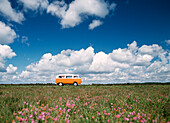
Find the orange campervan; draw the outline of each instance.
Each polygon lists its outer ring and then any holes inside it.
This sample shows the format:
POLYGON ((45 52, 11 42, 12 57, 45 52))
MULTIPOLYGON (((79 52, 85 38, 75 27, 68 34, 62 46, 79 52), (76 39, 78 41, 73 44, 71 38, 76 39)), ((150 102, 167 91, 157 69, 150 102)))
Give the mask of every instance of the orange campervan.
POLYGON ((73 84, 74 86, 78 86, 76 85, 81 84, 81 77, 80 79, 79 75, 69 74, 59 74, 61 75, 57 75, 56 78, 56 84, 60 85, 58 86, 63 86, 65 84, 73 84))

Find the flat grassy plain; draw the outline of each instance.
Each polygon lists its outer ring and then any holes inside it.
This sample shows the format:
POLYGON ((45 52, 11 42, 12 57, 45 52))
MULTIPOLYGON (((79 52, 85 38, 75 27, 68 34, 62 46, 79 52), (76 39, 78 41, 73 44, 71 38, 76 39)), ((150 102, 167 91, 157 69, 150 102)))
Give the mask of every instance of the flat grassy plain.
POLYGON ((70 123, 89 123, 98 122, 102 123, 113 122, 143 122, 154 122, 163 123, 170 122, 170 85, 126 85, 98 86, 84 85, 75 87, 71 85, 68 85, 61 87, 54 85, 0 85, 0 123, 8 122, 19 123, 17 122, 40 123, 44 122, 48 123, 55 122, 63 123, 61 122, 70 123))

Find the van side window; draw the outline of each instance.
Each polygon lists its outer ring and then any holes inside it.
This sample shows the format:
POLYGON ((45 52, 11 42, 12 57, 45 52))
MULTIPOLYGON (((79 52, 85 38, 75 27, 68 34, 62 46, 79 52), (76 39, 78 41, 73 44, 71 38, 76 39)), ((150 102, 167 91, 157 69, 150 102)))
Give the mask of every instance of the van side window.
POLYGON ((78 76, 74 76, 74 78, 78 78, 78 76))
POLYGON ((66 78, 72 78, 72 76, 66 76, 66 78))

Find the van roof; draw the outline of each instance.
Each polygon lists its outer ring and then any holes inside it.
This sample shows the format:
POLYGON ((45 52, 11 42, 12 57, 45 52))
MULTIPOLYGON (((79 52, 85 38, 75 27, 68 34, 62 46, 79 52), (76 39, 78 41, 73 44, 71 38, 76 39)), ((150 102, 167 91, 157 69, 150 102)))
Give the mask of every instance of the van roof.
POLYGON ((80 76, 76 74, 58 74, 60 75, 56 75, 59 76, 80 76))

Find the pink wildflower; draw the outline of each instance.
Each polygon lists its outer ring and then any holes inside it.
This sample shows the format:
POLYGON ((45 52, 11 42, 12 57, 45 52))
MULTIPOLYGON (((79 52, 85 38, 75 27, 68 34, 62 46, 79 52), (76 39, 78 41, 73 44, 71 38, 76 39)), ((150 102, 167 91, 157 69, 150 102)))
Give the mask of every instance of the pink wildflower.
POLYGON ((18 113, 18 114, 22 114, 22 111, 21 111, 19 112, 18 113))
POLYGON ((129 121, 129 118, 124 118, 124 120, 129 121))
POLYGON ((137 120, 137 117, 133 117, 133 120, 137 120))
POLYGON ((115 115, 116 118, 120 118, 121 116, 122 115, 119 114, 115 115))
POLYGON ((41 119, 41 115, 39 115, 38 118, 39 121, 41 119))
POLYGON ((43 118, 42 116, 42 120, 45 120, 44 116, 43 118))
POLYGON ((70 104, 69 99, 66 104, 67 107, 71 105, 70 104))
POLYGON ((68 109, 68 111, 69 113, 71 109, 68 109))
POLYGON ((43 115, 46 113, 44 112, 40 113, 43 115))
POLYGON ((69 123, 70 121, 71 120, 67 120, 66 123, 69 123))
POLYGON ((97 115, 100 116, 101 115, 98 111, 97 115))
POLYGON ((49 108, 48 111, 51 112, 53 110, 49 108))
POLYGON ((147 122, 148 121, 144 118, 143 117, 143 122, 147 122))
POLYGON ((33 116, 34 115, 30 115, 29 118, 32 118, 33 116))
POLYGON ((59 108, 58 107, 58 105, 56 105, 55 109, 59 108))
POLYGON ((54 121, 57 121, 57 118, 54 118, 54 121))
POLYGON ((60 102, 62 99, 62 97, 60 97, 59 100, 60 102))
POLYGON ((29 110, 27 109, 24 110, 27 112, 29 112, 29 110))
POLYGON ((36 115, 37 113, 35 110, 34 114, 36 115))

